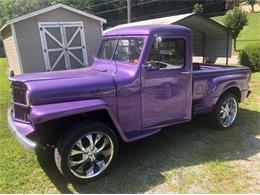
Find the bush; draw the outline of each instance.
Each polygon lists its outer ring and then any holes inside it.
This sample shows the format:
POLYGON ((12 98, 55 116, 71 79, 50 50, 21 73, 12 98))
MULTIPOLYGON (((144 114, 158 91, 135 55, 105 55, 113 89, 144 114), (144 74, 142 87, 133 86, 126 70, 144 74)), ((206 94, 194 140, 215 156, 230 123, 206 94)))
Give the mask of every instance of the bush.
POLYGON ((256 71, 260 71, 260 43, 253 43, 246 45, 241 51, 240 49, 239 56, 239 62, 241 65, 248 66, 251 70, 251 71, 255 72, 256 71))
POLYGON ((193 7, 193 12, 202 14, 203 12, 203 5, 198 3, 196 3, 193 7))

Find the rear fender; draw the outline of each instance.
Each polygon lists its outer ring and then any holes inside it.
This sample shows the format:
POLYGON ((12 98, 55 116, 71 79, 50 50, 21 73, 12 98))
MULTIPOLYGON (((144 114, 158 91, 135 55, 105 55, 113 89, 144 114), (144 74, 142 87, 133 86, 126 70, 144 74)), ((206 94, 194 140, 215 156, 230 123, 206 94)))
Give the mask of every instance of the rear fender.
POLYGON ((247 78, 246 74, 232 74, 228 75, 218 76, 208 81, 208 89, 201 103, 193 105, 193 112, 194 114, 207 113, 211 113, 213 110, 220 96, 224 93, 230 89, 235 88, 237 88, 241 95, 243 100, 243 94, 247 94, 243 92, 248 90, 247 83, 247 78))
POLYGON ((124 141, 128 141, 124 134, 117 120, 112 112, 108 106, 104 101, 97 99, 91 99, 93 100, 89 100, 77 101, 60 103, 41 105, 32 106, 30 116, 31 122, 36 124, 38 123, 42 123, 53 120, 61 118, 89 112, 99 110, 106 110, 109 115, 111 118, 114 124, 117 129, 116 129, 124 141))
POLYGON ((208 93, 209 97, 219 97, 226 91, 231 88, 237 88, 240 92, 244 90, 247 90, 247 78, 245 74, 230 74, 232 75, 227 75, 220 77, 218 77, 214 78, 210 83, 209 81, 208 89, 208 93))

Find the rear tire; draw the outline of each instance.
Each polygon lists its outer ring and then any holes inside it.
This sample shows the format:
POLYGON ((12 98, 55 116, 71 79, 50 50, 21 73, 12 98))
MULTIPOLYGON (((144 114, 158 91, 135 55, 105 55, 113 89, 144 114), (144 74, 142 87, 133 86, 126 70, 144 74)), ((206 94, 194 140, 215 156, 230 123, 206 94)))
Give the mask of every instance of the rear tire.
POLYGON ((211 116, 214 126, 221 130, 225 130, 231 127, 234 123, 235 122, 239 106, 238 105, 238 100, 236 96, 234 94, 230 93, 225 93, 227 94, 222 95, 215 106, 211 116))
POLYGON ((55 163, 62 174, 72 182, 89 182, 94 180, 103 175, 109 169, 116 159, 118 152, 119 148, 118 144, 118 140, 114 132, 107 126, 101 123, 96 123, 87 124, 83 123, 76 126, 71 127, 69 131, 67 131, 63 134, 59 140, 54 152, 55 163))

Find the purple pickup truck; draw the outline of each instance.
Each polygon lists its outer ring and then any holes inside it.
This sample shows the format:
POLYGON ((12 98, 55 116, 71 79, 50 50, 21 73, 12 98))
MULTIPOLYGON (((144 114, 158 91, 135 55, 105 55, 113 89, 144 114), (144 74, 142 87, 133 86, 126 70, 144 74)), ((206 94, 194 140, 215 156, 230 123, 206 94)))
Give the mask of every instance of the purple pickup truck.
POLYGON ((165 126, 191 121, 192 116, 199 114, 209 114, 212 122, 217 127, 224 130, 230 127, 235 121, 238 109, 238 103, 242 102, 249 94, 250 70, 246 67, 232 67, 192 63, 192 51, 191 30, 185 27, 176 25, 154 26, 148 26, 130 27, 107 31, 104 35, 97 54, 91 67, 71 70, 51 72, 27 74, 10 77, 13 98, 12 107, 8 113, 8 122, 11 130, 24 147, 32 151, 41 148, 54 148, 54 156, 56 164, 61 173, 73 181, 90 181, 102 175, 116 159, 119 149, 119 141, 129 142, 143 138, 158 132, 165 126))

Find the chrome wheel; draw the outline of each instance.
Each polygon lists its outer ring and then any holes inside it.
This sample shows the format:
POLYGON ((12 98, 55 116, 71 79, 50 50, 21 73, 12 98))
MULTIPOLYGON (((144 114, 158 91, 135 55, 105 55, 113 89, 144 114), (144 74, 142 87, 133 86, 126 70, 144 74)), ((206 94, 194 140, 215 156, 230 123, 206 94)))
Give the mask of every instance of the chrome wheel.
POLYGON ((228 97, 223 103, 220 110, 220 121, 224 128, 225 127, 229 127, 233 123, 235 119, 237 114, 237 110, 238 108, 236 100, 232 97, 228 97))
POLYGON ((106 133, 100 132, 90 132, 82 137, 76 141, 70 150, 68 158, 68 165, 70 170, 76 177, 85 179, 94 177, 100 174, 107 168, 111 161, 113 157, 114 151, 114 146, 112 141, 110 137, 106 133))

